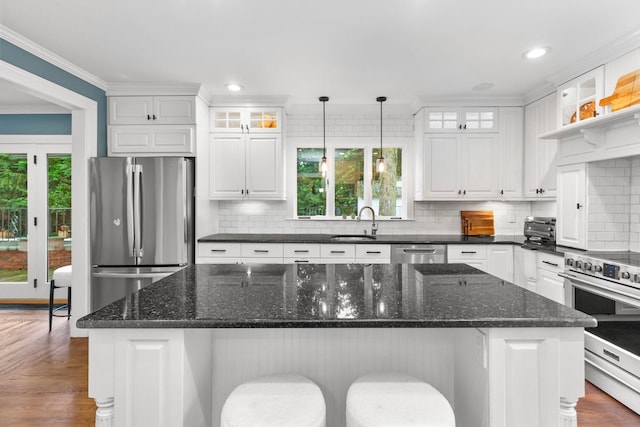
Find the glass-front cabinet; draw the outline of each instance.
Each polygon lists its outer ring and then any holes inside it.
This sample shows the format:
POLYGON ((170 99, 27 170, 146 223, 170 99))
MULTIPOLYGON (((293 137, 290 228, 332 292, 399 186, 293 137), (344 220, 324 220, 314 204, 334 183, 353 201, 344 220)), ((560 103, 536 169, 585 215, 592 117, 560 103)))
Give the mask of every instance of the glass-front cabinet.
POLYGON ((462 132, 462 131, 471 132, 498 132, 498 113, 496 108, 490 107, 466 107, 462 108, 438 107, 428 107, 424 109, 425 119, 425 133, 462 132))
POLYGON ((580 122, 600 115, 604 112, 598 103, 603 96, 604 68, 601 66, 576 78, 558 87, 557 95, 558 97, 559 127, 561 127, 580 122))
POLYGON ((227 108, 213 107, 211 111, 210 123, 212 132, 246 133, 257 132, 282 132, 281 108, 275 107, 227 108))

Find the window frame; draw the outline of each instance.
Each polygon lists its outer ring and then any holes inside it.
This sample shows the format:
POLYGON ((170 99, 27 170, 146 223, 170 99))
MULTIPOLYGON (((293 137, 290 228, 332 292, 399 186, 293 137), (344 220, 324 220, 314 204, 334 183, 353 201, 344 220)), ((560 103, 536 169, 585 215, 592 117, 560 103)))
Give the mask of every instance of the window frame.
MULTIPOLYGON (((328 173, 327 178, 329 182, 326 189, 326 216, 298 216, 297 211, 297 149, 304 148, 323 149, 323 143, 315 138, 299 138, 289 141, 288 145, 290 154, 287 171, 287 175, 293 178, 287 180, 288 193, 292 197, 287 197, 288 211, 292 215, 291 219, 312 220, 343 220, 342 216, 334 215, 335 209, 335 149, 364 149, 364 205, 371 205, 373 195, 372 176, 375 163, 372 150, 381 148, 379 139, 373 137, 359 138, 339 138, 335 137, 326 139, 326 156, 328 160, 328 173)), ((408 159, 412 159, 412 145, 407 141, 397 138, 388 138, 383 140, 383 149, 394 148, 402 149, 402 211, 399 216, 379 216, 376 211, 376 219, 385 220, 402 220, 413 219, 413 168, 408 159)))

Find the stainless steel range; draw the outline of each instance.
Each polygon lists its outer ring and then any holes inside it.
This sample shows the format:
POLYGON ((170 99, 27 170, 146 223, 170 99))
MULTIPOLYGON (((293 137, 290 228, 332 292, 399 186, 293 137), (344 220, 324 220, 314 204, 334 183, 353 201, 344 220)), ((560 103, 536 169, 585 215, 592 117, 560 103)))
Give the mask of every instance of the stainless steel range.
POLYGON ((588 380, 636 412, 640 414, 640 254, 631 252, 598 252, 572 253, 566 252, 565 257, 565 272, 559 275, 565 278, 566 303, 576 309, 591 315, 598 319, 598 327, 585 329, 585 375, 588 380))

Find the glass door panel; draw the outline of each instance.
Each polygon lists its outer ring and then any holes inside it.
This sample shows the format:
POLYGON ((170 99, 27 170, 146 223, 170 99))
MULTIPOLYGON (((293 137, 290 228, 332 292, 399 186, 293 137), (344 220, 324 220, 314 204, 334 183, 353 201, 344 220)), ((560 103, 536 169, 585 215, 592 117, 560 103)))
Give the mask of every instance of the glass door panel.
POLYGON ((28 202, 27 196, 28 192, 28 159, 27 154, 21 153, 14 154, 0 153, 0 282, 7 282, 12 283, 28 281, 28 254, 27 250, 28 214, 27 208, 28 202))
POLYGON ((48 154, 48 161, 47 175, 48 187, 48 231, 47 235, 48 245, 48 268, 47 279, 51 280, 52 271, 59 267, 71 264, 71 156, 67 154, 48 154))

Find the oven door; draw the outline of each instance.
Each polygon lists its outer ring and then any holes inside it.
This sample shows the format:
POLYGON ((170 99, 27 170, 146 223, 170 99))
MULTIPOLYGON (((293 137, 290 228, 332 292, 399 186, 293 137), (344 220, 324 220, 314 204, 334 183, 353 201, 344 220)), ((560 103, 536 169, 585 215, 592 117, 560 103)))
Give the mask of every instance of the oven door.
POLYGON ((559 275, 565 278, 566 304, 578 310, 594 316, 598 321, 598 327, 585 329, 585 378, 640 415, 640 298, 635 297, 637 290, 617 283, 572 272, 566 272, 559 275))

